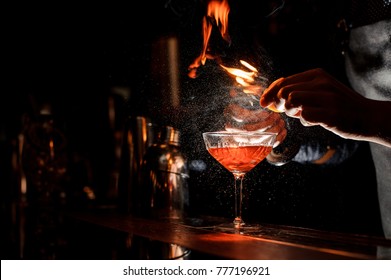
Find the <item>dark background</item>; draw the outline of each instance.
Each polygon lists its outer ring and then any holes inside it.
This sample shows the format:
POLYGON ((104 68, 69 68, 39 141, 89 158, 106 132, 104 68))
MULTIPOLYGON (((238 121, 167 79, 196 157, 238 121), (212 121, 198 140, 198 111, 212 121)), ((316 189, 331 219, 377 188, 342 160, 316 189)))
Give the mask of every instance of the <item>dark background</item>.
MULTIPOLYGON (((204 171, 190 170, 190 191, 191 213, 195 215, 218 215, 231 217, 233 176, 211 159, 204 148, 200 132, 218 128, 228 80, 216 72, 215 65, 211 62, 201 68, 197 79, 187 77, 187 68, 200 53, 202 45, 201 21, 205 7, 205 1, 189 0, 153 0, 127 3, 119 6, 106 3, 85 5, 66 3, 11 5, 5 9, 6 21, 3 27, 3 82, 1 98, 1 165, 2 217, 8 222, 10 204, 17 196, 15 175, 17 171, 11 163, 17 147, 17 139, 23 128, 23 116, 35 116, 43 104, 50 104, 58 126, 66 134, 68 153, 88 161, 89 173, 88 182, 95 191, 97 204, 114 203, 108 198, 110 171, 115 167, 113 131, 109 124, 107 101, 114 86, 128 88, 131 94, 117 109, 119 116, 148 115, 157 123, 173 125, 182 130, 182 148, 190 163, 196 160, 203 160, 208 168, 204 171), (178 37, 180 56, 181 108, 174 110, 159 91, 160 85, 155 81, 150 71, 160 63, 152 60, 153 43, 167 36, 178 37)), ((264 161, 247 175, 245 181, 246 194, 244 216, 252 221, 303 226, 331 230, 380 235, 381 231, 377 201, 374 171, 367 144, 363 142, 356 154, 339 166, 303 165, 293 162, 277 168, 264 161)), ((344 1, 286 1, 282 9, 270 14, 281 5, 281 1, 241 1, 229 1, 231 8, 229 26, 232 42, 230 47, 216 37, 214 42, 224 58, 257 57, 269 80, 317 67, 322 67, 345 82, 339 35, 336 24, 344 11, 344 1)))

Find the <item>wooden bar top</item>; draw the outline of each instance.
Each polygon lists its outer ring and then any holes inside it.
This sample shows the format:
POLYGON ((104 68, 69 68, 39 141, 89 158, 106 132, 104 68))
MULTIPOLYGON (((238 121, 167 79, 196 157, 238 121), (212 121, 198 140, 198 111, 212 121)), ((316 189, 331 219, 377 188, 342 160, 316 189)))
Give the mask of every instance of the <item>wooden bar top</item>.
POLYGON ((152 219, 120 214, 115 211, 99 211, 78 212, 69 215, 73 219, 122 232, 130 233, 153 240, 179 245, 189 249, 225 259, 262 259, 266 260, 315 259, 378 259, 377 251, 380 247, 386 250, 391 250, 391 241, 384 238, 316 230, 312 229, 275 225, 258 225, 242 233, 236 233, 229 227, 218 226, 224 222, 218 218, 211 217, 186 219, 182 221, 163 219, 152 219))

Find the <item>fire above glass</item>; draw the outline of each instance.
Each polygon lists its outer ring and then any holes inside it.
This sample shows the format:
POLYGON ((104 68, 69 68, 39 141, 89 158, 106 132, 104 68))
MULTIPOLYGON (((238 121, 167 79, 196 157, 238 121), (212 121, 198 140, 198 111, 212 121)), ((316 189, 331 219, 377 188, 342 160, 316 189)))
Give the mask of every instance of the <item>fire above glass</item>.
POLYGON ((211 155, 223 166, 234 175, 235 181, 235 218, 233 222, 234 228, 241 229, 245 224, 242 218, 242 199, 243 179, 246 173, 250 171, 268 155, 271 151, 276 138, 277 133, 263 132, 238 131, 233 132, 229 131, 218 131, 214 132, 205 132, 202 134, 206 148, 211 155))

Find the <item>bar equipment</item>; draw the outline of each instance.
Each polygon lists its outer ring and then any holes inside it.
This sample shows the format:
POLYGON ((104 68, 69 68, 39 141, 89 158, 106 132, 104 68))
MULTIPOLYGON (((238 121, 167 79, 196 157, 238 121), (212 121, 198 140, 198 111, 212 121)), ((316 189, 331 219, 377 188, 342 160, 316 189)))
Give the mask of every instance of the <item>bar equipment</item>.
POLYGON ((188 190, 188 183, 189 173, 187 167, 187 160, 181 152, 179 140, 180 132, 171 126, 159 127, 152 124, 148 124, 149 134, 152 139, 152 145, 148 148, 143 160, 141 170, 142 181, 141 196, 141 210, 143 215, 161 218, 178 219, 184 218, 186 209, 189 203, 188 190))
MULTIPOLYGON (((173 127, 154 124, 149 118, 142 116, 128 117, 123 136, 123 142, 121 154, 121 164, 119 177, 118 194, 119 210, 123 213, 138 217, 173 220, 180 222, 186 217, 186 210, 189 205, 188 182, 189 176, 186 157, 180 152, 180 132, 173 127)), ((135 235, 129 235, 129 256, 141 259, 185 259, 189 257, 190 250, 176 244, 162 242, 139 237, 135 235)))
POLYGON ((121 165, 119 179, 119 207, 121 211, 130 214, 145 216, 163 216, 169 218, 178 218, 183 217, 185 209, 188 205, 189 201, 188 194, 188 180, 189 176, 186 159, 183 155, 180 150, 179 136, 180 132, 176 129, 170 126, 160 126, 151 122, 147 117, 140 116, 129 118, 124 130, 121 160, 121 165))

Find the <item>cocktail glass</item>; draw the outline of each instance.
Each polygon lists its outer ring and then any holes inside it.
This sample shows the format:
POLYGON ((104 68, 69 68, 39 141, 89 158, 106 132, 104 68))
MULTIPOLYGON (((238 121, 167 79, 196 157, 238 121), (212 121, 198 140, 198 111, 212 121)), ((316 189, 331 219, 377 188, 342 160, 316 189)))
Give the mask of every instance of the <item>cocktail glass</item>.
POLYGON ((235 229, 239 229, 245 226, 245 223, 242 218, 242 198, 243 182, 244 176, 266 157, 271 151, 277 135, 276 133, 243 131, 238 132, 224 131, 217 131, 213 132, 204 132, 202 135, 207 150, 218 162, 234 175, 235 205, 235 218, 233 222, 235 229))

